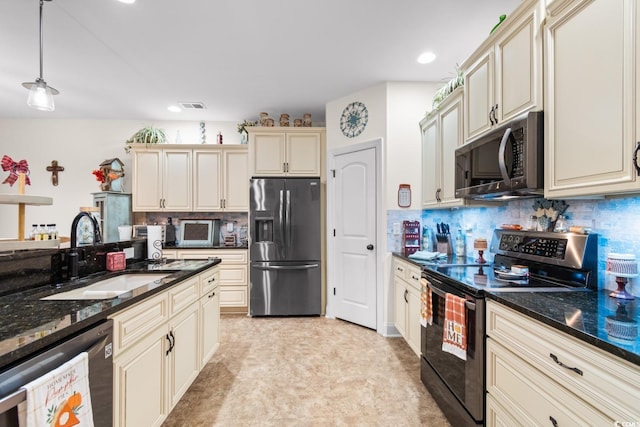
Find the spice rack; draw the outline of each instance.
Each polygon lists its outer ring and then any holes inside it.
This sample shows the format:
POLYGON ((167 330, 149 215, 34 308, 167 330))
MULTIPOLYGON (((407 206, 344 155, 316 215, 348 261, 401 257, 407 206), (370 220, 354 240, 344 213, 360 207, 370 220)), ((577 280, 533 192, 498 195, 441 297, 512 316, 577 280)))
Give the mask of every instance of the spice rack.
POLYGON ((420 250, 420 221, 403 221, 402 238, 403 252, 404 256, 408 256, 420 250))

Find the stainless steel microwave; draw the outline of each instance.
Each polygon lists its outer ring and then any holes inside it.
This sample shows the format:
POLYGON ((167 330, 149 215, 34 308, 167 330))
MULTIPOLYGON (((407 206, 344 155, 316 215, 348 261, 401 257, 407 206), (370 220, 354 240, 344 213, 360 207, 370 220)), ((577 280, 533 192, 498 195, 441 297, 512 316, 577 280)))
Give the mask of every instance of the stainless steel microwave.
POLYGON ((543 111, 528 113, 515 119, 460 147, 455 152, 455 197, 460 198, 483 199, 504 199, 514 197, 525 197, 540 196, 544 194, 544 148, 543 111))

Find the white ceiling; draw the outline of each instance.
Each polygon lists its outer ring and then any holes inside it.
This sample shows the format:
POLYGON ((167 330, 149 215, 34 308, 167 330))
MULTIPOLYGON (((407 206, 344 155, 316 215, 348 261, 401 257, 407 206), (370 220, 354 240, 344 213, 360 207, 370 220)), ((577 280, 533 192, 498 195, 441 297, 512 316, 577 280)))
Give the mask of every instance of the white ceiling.
POLYGON ((224 121, 255 120, 261 110, 277 119, 280 113, 289 113, 292 119, 309 111, 314 121, 324 121, 324 107, 327 102, 384 81, 446 81, 453 77, 456 63, 461 63, 486 37, 500 15, 512 12, 521 0, 193 0, 139 0, 131 6, 112 0, 53 0, 44 2, 44 79, 61 93, 55 97, 56 111, 47 113, 31 109, 26 105, 27 91, 20 83, 35 80, 39 73, 38 34, 39 0, 0 0, 0 118, 69 118, 224 121), (170 113, 166 106, 183 101, 205 103, 207 110, 170 113), (419 65, 415 59, 424 50, 431 50, 439 56, 433 64, 419 65))

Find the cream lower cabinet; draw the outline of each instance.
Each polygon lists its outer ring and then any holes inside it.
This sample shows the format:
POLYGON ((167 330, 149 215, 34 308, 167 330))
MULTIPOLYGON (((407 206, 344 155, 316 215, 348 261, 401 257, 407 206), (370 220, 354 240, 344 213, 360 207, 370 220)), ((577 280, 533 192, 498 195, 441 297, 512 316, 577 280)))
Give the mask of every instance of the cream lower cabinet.
MULTIPOLYGON (((175 253, 174 257, 178 259, 206 259, 210 257, 220 258, 221 262, 218 266, 220 277, 220 284, 219 293, 221 312, 226 313, 231 313, 244 314, 248 313, 248 250, 244 249, 178 249, 175 253)), ((174 255, 173 251, 165 251, 167 257, 174 255)))
POLYGON ((540 0, 525 0, 461 66, 465 76, 465 90, 464 111, 465 117, 464 140, 468 141, 497 126, 527 111, 542 109, 543 85, 543 60, 542 23, 544 16, 544 2, 540 0))
POLYGON ((439 105, 438 110, 420 122, 422 137, 422 205, 423 209, 446 208, 464 205, 464 199, 455 199, 455 149, 463 144, 463 119, 462 110, 463 88, 459 88, 439 105))
POLYGON ((249 128, 250 164, 250 176, 320 176, 322 169, 322 155, 324 148, 325 128, 249 128))
POLYGON ((545 198, 560 198, 578 196, 597 196, 640 191, 640 183, 635 159, 637 144, 640 139, 640 87, 637 83, 640 72, 640 46, 638 37, 640 13, 636 0, 593 1, 589 0, 555 0, 549 6, 545 29, 545 49, 547 53, 545 67, 545 198))
POLYGON ((201 275, 200 284, 201 287, 199 304, 200 310, 200 347, 199 351, 200 361, 200 366, 203 367, 210 359, 217 350, 220 344, 220 286, 220 276, 219 267, 213 271, 201 275))
POLYGON ((218 285, 214 282, 206 287, 201 283, 217 276, 217 268, 213 268, 146 300, 112 316, 114 323, 114 426, 159 426, 196 378, 200 370, 219 346, 219 318, 214 315, 220 311, 215 306, 216 300, 208 305, 208 294, 200 294, 206 289, 213 293, 218 285))
POLYGON ((486 381, 487 389, 486 410, 487 426, 545 425, 572 426, 597 425, 607 426, 640 419, 640 395, 637 390, 640 379, 640 369, 636 366, 491 300, 487 300, 486 381))
POLYGON ((421 337, 420 316, 420 278, 421 272, 420 268, 398 258, 394 258, 393 268, 394 270, 394 307, 395 311, 394 316, 396 328, 416 354, 420 357, 420 341, 421 337))

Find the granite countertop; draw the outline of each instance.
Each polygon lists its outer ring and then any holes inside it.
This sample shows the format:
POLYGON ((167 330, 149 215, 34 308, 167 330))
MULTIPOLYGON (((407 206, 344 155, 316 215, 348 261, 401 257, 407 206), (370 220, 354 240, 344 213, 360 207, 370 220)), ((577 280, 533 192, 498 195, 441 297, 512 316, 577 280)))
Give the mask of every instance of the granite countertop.
POLYGON ((225 246, 221 245, 213 246, 167 246, 163 245, 163 250, 170 250, 174 249, 181 250, 200 249, 198 250, 207 249, 211 250, 226 249, 248 249, 248 246, 225 246))
POLYGON ((16 362, 79 331, 102 321, 112 314, 145 299, 206 270, 211 267, 220 263, 221 259, 209 259, 203 264, 203 260, 198 260, 199 268, 169 269, 151 261, 142 261, 128 266, 126 270, 114 272, 105 271, 63 283, 56 286, 46 285, 0 297, 0 311, 2 315, 0 322, 0 370, 16 362), (148 272, 153 270, 162 271, 170 274, 150 289, 140 288, 113 298, 97 300, 53 300, 41 301, 40 298, 88 285, 92 282, 123 273, 148 272))
MULTIPOLYGON (((628 324, 640 325, 640 297, 633 300, 621 300, 609 297, 609 290, 568 292, 509 292, 485 290, 487 297, 583 341, 630 362, 640 366, 640 337, 630 340, 613 337, 607 332, 607 322, 616 321, 628 324)), ((468 264, 465 259, 448 258, 436 264, 430 264, 421 262, 398 253, 392 254, 423 268, 434 269, 443 264, 464 265, 468 264)))

